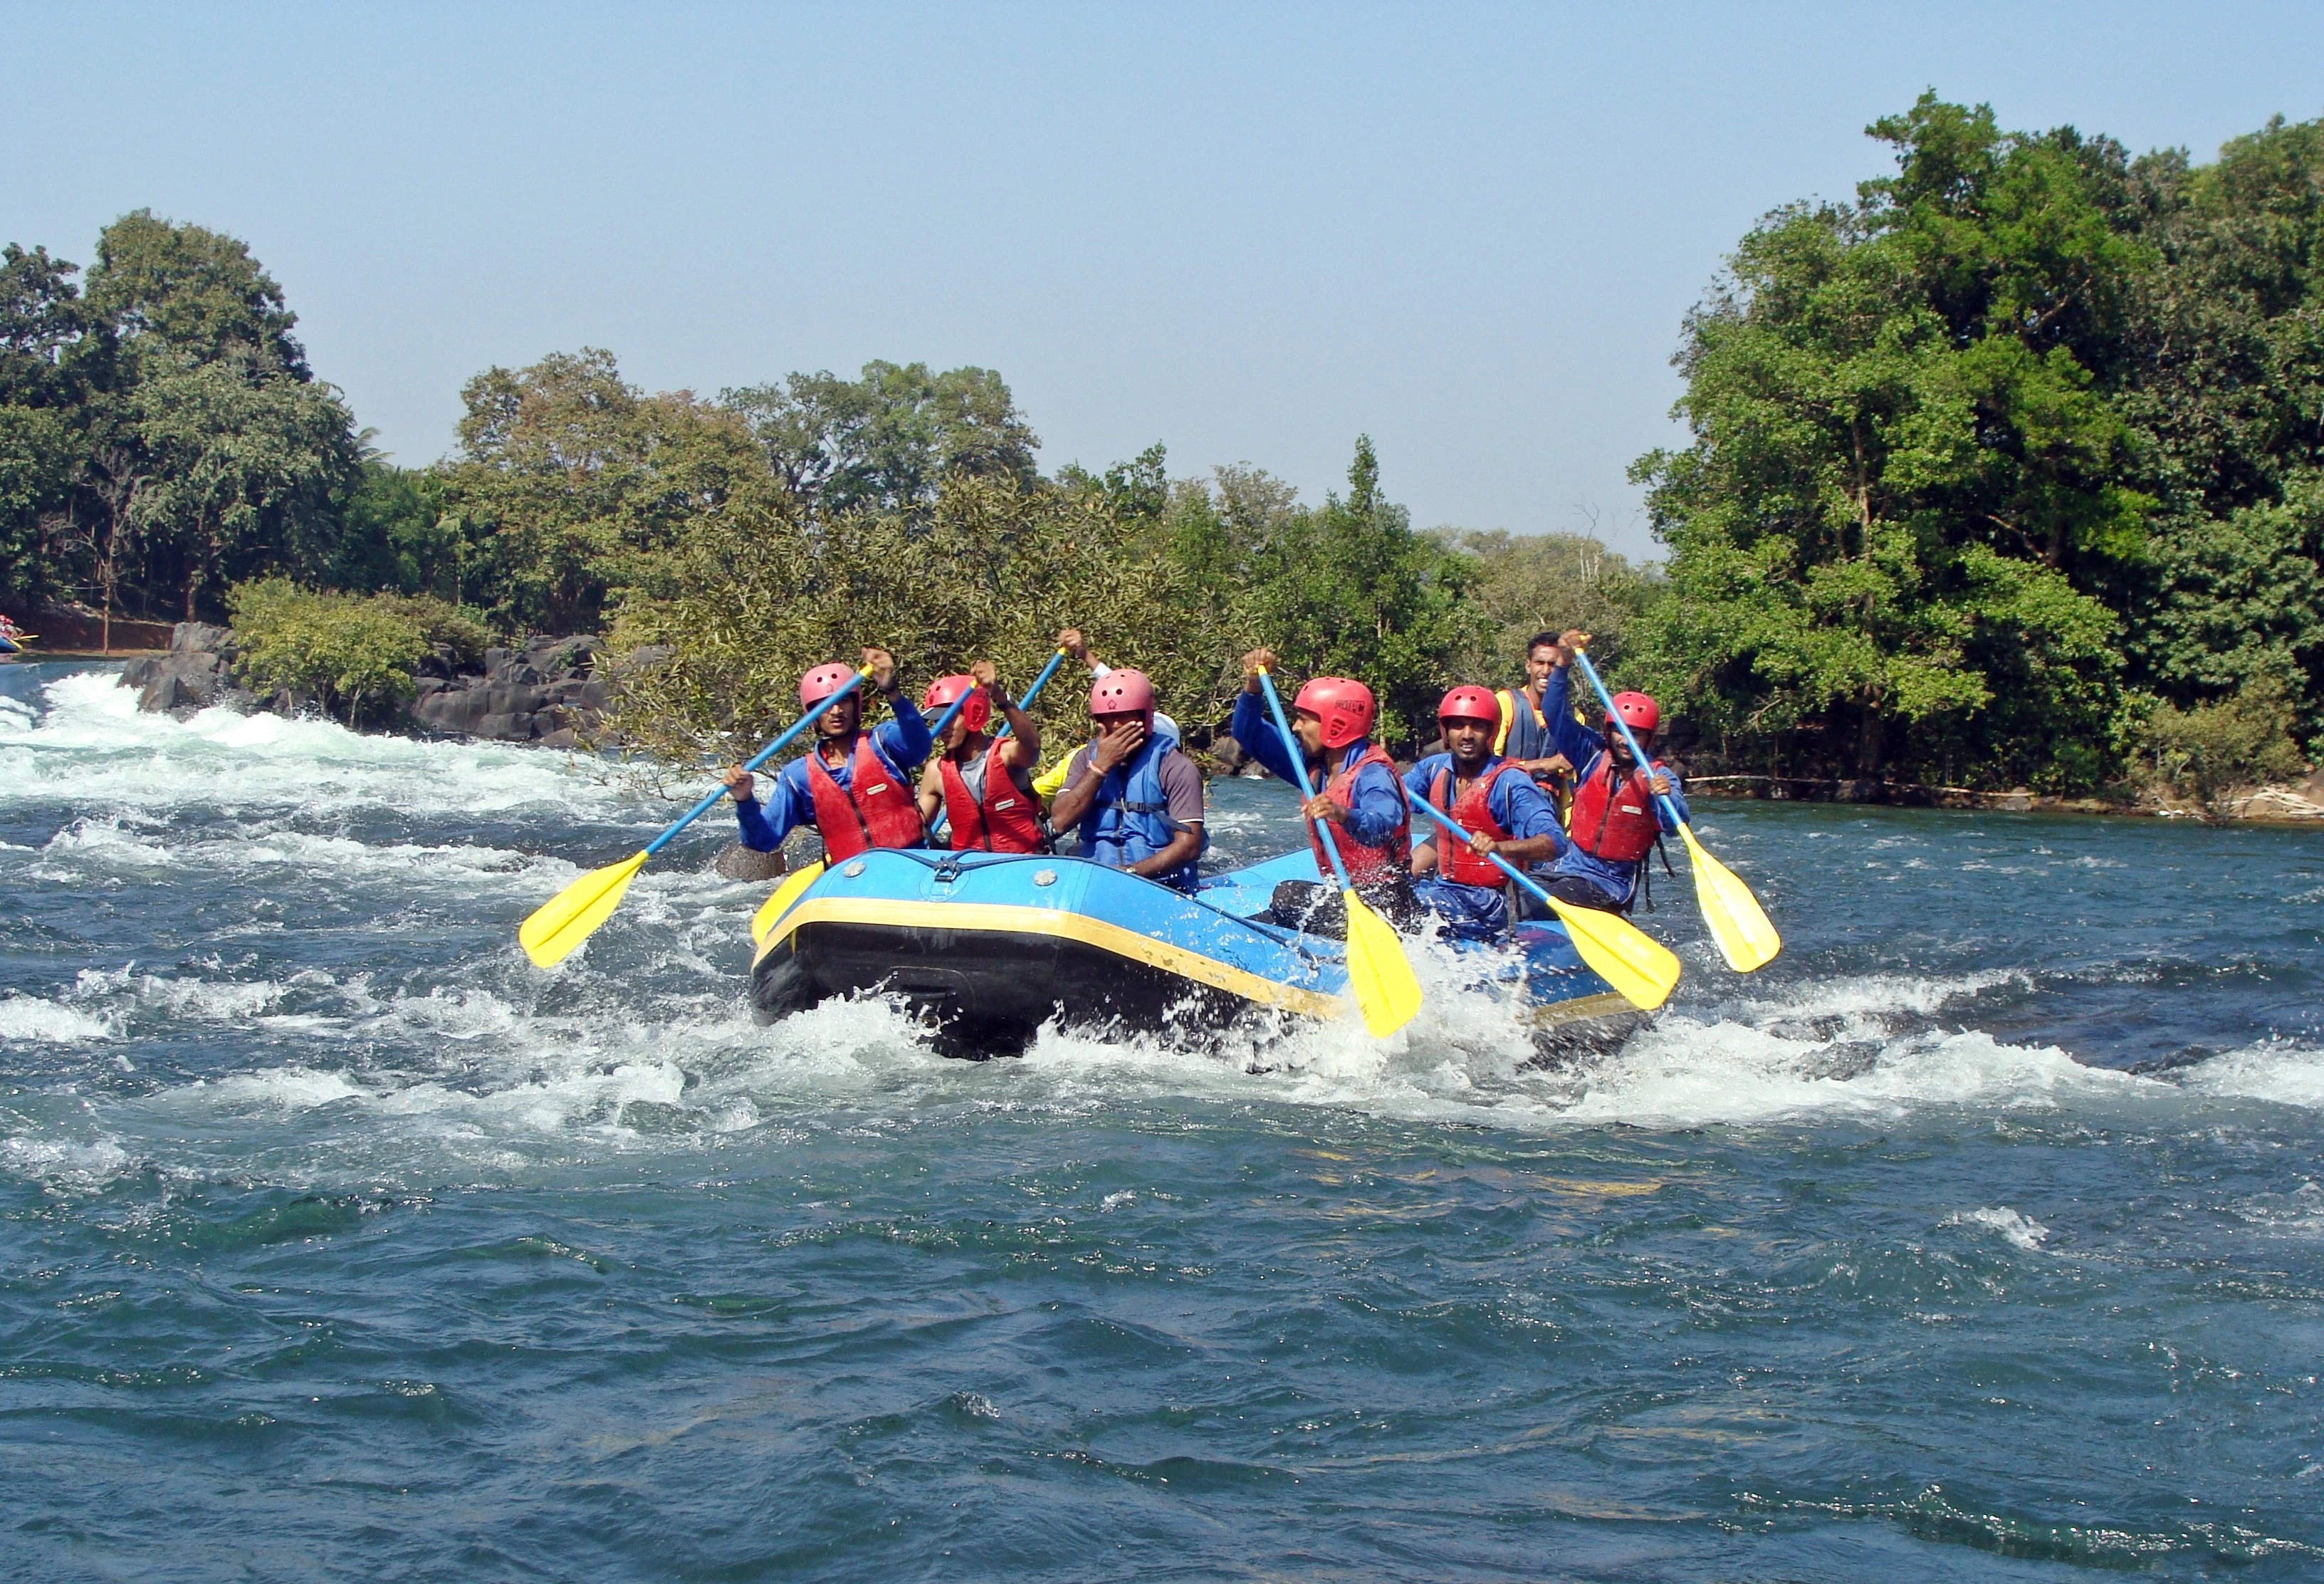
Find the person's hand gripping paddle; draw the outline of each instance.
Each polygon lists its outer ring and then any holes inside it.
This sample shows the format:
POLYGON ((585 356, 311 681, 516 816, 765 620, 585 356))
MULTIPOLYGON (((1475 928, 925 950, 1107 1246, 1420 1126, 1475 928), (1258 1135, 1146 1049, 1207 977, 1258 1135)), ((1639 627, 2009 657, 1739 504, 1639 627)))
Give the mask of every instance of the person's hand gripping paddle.
MULTIPOLYGON (((1398 936, 1355 894, 1328 822, 1315 821, 1314 825, 1342 894, 1347 920, 1346 962, 1351 987, 1369 1032, 1375 1037, 1387 1037, 1409 1023, 1422 1006, 1422 993, 1398 936)), ((1305 750, 1289 726, 1269 673, 1262 668, 1258 674, 1305 800, 1315 795, 1305 770, 1305 750)))
MULTIPOLYGON (((646 862, 727 794, 723 786, 702 800, 635 856, 582 876, 530 915, 520 927, 520 943, 535 966, 552 967, 571 953, 613 913, 632 881, 646 862)), ((857 673, 752 758, 742 768, 754 772, 790 743, 822 714, 862 684, 862 676, 857 673)), ((821 864, 810 866, 819 875, 821 864)))
MULTIPOLYGON (((1782 940, 1748 885, 1703 848, 1690 827, 1667 797, 1655 794, 1676 824, 1691 859, 1699 905, 1712 936, 1731 967, 1739 971, 1751 972, 1771 961, 1781 950, 1782 940)), ((1576 647, 1573 656, 1628 746, 1638 772, 1651 777, 1651 764, 1585 653, 1576 647)))
MULTIPOLYGON (((1673 991, 1680 978, 1681 964, 1673 953, 1616 913, 1567 904, 1554 897, 1497 852, 1485 855, 1512 880, 1556 912, 1582 960, 1634 1005, 1647 1012, 1659 1007, 1673 991)), ((1471 842, 1471 833, 1423 798, 1412 803, 1464 844, 1471 842)))

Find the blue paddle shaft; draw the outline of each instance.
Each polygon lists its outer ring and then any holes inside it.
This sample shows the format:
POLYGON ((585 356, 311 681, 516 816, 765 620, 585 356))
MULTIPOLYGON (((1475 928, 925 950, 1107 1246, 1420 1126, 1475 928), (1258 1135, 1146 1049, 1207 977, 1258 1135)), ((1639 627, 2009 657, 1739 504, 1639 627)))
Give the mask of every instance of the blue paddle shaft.
MULTIPOLYGON (((1305 766, 1305 751, 1287 721, 1268 672, 1263 670, 1258 675, 1303 795, 1303 802, 1315 795, 1305 766)), ((1328 821, 1309 821, 1317 832, 1333 872, 1342 890, 1352 889, 1328 821)))
MULTIPOLYGON (((1576 648, 1574 656, 1633 755, 1635 763, 1648 778, 1650 787, 1654 772, 1650 762, 1626 722, 1620 717, 1607 689, 1584 653, 1576 648)), ((1676 824, 1687 824, 1668 797, 1657 792, 1656 798, 1676 824)))
MULTIPOLYGON (((1484 855, 1513 880, 1545 905, 1552 903, 1553 900, 1544 888, 1498 853, 1484 855)), ((1424 798, 1413 801, 1413 806, 1421 810, 1465 844, 1472 839, 1471 833, 1424 798)))
MULTIPOLYGON (((1066 657, 1065 652, 1060 649, 1053 656, 1024 695, 1016 701, 1020 710, 1028 709, 1066 657)), ((995 739, 1007 736, 1011 729, 1005 719, 995 739)))
MULTIPOLYGON (((745 771, 754 772, 793 741, 824 712, 861 685, 863 679, 860 673, 852 673, 841 688, 797 721, 742 766, 745 771)), ((650 843, 644 852, 650 857, 728 794, 723 787, 710 794, 650 843)))

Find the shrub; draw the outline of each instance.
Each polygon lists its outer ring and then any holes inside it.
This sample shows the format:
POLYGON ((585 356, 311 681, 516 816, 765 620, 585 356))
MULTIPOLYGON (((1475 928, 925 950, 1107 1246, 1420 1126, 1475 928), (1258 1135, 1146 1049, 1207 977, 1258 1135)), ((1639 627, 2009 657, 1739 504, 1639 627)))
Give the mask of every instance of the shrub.
POLYGON ((2292 778, 2306 767, 2292 735, 2296 709, 2281 679, 2264 673, 2225 699, 2183 710, 2165 702, 2155 709, 2139 734, 2137 764, 2147 784, 2192 797, 2216 814, 2230 789, 2292 778))
POLYGON ((364 597, 302 589, 285 579, 272 578, 236 586, 226 597, 240 650, 235 670, 244 681, 262 691, 282 690, 312 697, 327 710, 341 710, 349 727, 388 713, 413 696, 418 662, 429 652, 429 637, 420 621, 398 607, 405 602, 392 597, 364 597))

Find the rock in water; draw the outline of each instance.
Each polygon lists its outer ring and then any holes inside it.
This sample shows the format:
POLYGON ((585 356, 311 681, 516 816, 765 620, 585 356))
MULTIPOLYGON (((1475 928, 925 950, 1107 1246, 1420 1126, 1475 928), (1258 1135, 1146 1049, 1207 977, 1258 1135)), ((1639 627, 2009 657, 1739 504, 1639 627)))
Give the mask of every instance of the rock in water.
POLYGON ((787 873, 788 866, 782 852, 760 852, 733 842, 720 852, 715 863, 715 870, 721 877, 740 881, 774 881, 787 873))

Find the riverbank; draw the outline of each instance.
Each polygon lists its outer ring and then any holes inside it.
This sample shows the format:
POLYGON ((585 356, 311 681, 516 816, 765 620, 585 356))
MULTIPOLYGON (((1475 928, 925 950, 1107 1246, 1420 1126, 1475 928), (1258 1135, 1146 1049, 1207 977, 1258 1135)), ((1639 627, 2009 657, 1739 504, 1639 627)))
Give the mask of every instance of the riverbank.
POLYGON ((1688 797, 1772 801, 1843 803, 2016 812, 2043 812, 2306 824, 2324 820, 2324 769, 2299 782, 2233 790, 2211 805, 2150 792, 2125 797, 2070 797, 2035 792, 2028 787, 1995 791, 1877 781, 1791 777, 1768 774, 1736 773, 1690 777, 1685 783, 1688 797))

